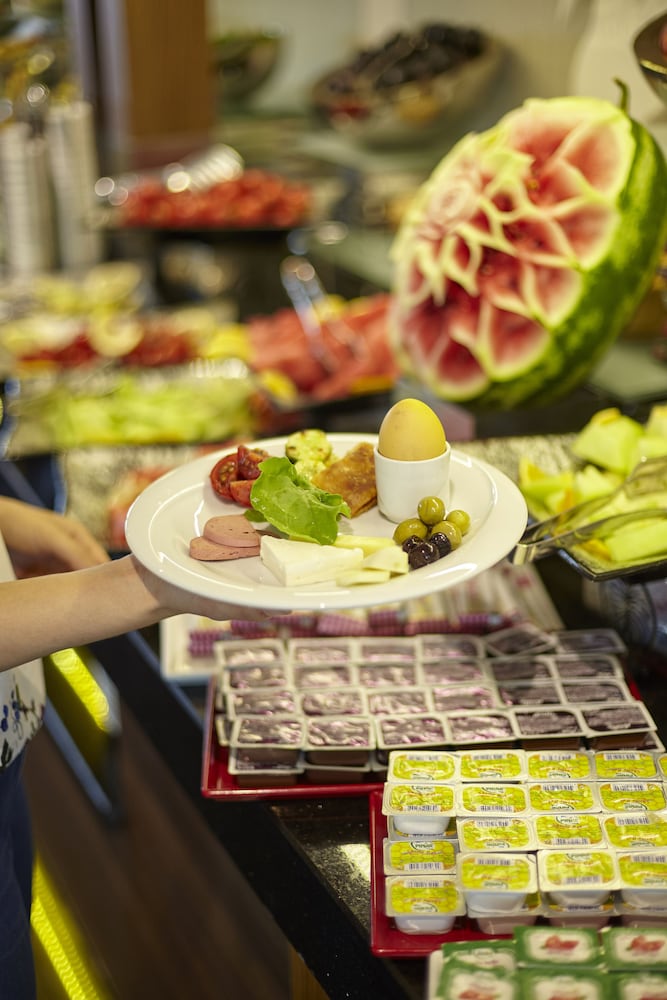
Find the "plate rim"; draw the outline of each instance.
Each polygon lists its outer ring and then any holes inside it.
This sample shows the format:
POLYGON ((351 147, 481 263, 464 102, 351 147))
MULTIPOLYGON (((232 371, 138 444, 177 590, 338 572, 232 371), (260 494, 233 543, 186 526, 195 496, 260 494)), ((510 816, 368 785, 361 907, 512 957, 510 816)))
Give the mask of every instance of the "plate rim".
MULTIPOLYGON (((265 585, 260 584, 242 593, 224 580, 214 581, 194 575, 175 579, 168 559, 158 558, 148 539, 148 528, 162 507, 168 504, 171 494, 161 500, 170 482, 186 478, 195 468, 212 469, 218 459, 233 452, 237 446, 231 445, 198 457, 169 471, 149 486, 135 499, 126 516, 125 533, 129 550, 147 569, 176 587, 193 595, 241 607, 263 609, 270 612, 339 610, 402 602, 423 597, 429 593, 444 590, 473 577, 497 563, 509 553, 525 530, 528 514, 526 502, 518 487, 510 477, 486 461, 472 457, 452 446, 452 462, 454 467, 474 469, 487 476, 493 497, 490 514, 481 526, 482 532, 495 515, 508 513, 512 518, 504 542, 499 545, 496 538, 490 548, 492 558, 446 565, 446 559, 409 573, 410 586, 405 588, 405 578, 394 577, 386 583, 334 589, 336 593, 282 586, 277 582, 267 595, 265 585), (144 538, 139 530, 138 523, 142 516, 145 520, 144 538)), ((349 449, 359 442, 376 443, 377 433, 326 432, 334 448, 344 441, 349 449)), ((283 448, 289 434, 243 442, 248 447, 283 448)), ((202 487, 206 486, 206 474, 202 478, 202 487)))

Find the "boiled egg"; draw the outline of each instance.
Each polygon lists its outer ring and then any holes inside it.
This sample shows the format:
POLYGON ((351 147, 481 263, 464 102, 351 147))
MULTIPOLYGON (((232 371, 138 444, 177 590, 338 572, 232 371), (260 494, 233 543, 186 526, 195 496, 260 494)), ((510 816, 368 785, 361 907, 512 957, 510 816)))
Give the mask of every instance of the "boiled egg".
POLYGON ((384 457, 398 461, 421 461, 436 458, 445 452, 447 444, 445 431, 440 419, 428 405, 418 399, 406 398, 396 403, 386 414, 380 426, 378 438, 378 452, 384 457))

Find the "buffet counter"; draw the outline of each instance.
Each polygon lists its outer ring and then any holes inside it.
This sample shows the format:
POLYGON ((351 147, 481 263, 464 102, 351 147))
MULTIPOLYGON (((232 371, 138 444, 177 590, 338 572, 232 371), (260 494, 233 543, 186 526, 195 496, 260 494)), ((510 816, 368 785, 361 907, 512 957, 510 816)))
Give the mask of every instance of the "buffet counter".
MULTIPOLYGON (((424 995, 427 962, 422 958, 376 958, 370 947, 370 880, 369 803, 367 795, 219 803, 200 794, 205 693, 202 687, 178 687, 162 678, 153 635, 130 635, 94 645, 94 651, 120 691, 120 695, 136 716, 175 777, 276 922, 330 1000, 365 1000, 376 996, 388 1000, 420 1000, 424 995)), ((579 577, 557 557, 542 564, 543 579, 566 626, 577 628, 600 623, 582 606, 579 577)), ((666 668, 662 659, 630 651, 630 669, 645 702, 657 722, 662 739, 667 733, 667 711, 659 693, 664 684, 666 668)), ((294 992, 295 1000, 309 993, 294 992)))
MULTIPOLYGON (((366 794, 218 801, 201 793, 203 749, 209 736, 206 723, 207 685, 201 684, 177 685, 165 677, 160 655, 158 628, 93 644, 91 651, 191 802, 283 932, 294 953, 303 960, 305 980, 293 983, 293 1000, 305 1000, 319 994, 310 976, 331 1000, 365 1000, 375 996, 388 1000, 421 1000, 425 989, 426 963, 423 957, 378 957, 371 948, 371 862, 369 798, 366 794)), ((539 563, 540 577, 560 619, 568 629, 610 624, 598 618, 582 595, 583 579, 560 557, 551 557, 539 563)), ((667 671, 663 657, 645 650, 629 650, 629 671, 664 740, 667 733, 667 707, 660 695, 667 671)), ((40 461, 25 469, 7 461, 2 464, 3 490, 31 501, 54 502, 48 486, 53 466, 40 461)))

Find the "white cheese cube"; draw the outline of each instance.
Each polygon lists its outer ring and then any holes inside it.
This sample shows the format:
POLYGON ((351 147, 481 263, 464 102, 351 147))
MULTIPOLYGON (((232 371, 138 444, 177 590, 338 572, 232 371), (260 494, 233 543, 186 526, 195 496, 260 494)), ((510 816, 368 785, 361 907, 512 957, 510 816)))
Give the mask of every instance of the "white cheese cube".
POLYGON ((409 570, 409 565, 408 554, 400 547, 393 543, 391 547, 381 549, 366 556, 363 562, 363 568, 383 570, 393 574, 406 574, 409 570))
POLYGON ((260 557, 262 562, 284 586, 297 586, 334 580, 340 572, 357 568, 361 565, 364 555, 362 548, 343 549, 328 545, 277 538, 267 535, 261 537, 260 557))

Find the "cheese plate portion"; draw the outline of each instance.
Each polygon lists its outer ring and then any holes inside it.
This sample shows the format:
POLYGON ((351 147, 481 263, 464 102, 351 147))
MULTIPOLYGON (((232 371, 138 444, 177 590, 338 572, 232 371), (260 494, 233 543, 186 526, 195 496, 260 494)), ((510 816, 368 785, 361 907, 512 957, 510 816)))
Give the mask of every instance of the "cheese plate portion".
MULTIPOLYGON (((209 479, 209 472, 226 451, 206 455, 171 471, 148 487, 135 501, 128 514, 125 528, 129 549, 148 569, 190 593, 244 607, 252 607, 275 611, 343 609, 404 601, 458 585, 499 562, 511 551, 525 529, 527 518, 526 504, 516 485, 500 471, 453 449, 451 467, 450 506, 465 509, 471 517, 471 527, 460 547, 439 561, 384 582, 337 587, 334 582, 284 586, 257 557, 222 563, 202 563, 189 556, 189 540, 202 533, 205 522, 214 515, 240 512, 239 506, 215 495, 209 479)), ((374 507, 354 519, 340 518, 340 533, 363 536, 392 536, 395 526, 374 507)), ((337 455, 341 456, 361 442, 376 443, 374 434, 330 434, 330 440, 337 455)), ((286 437, 257 441, 251 447, 259 447, 276 456, 284 456, 286 437)), ((313 555, 316 559, 318 546, 313 544, 313 555)))

